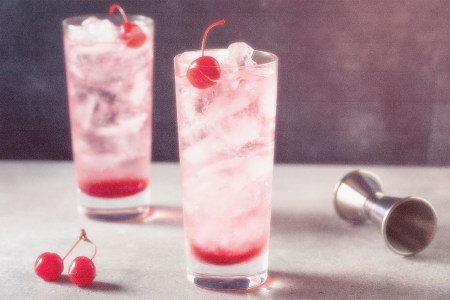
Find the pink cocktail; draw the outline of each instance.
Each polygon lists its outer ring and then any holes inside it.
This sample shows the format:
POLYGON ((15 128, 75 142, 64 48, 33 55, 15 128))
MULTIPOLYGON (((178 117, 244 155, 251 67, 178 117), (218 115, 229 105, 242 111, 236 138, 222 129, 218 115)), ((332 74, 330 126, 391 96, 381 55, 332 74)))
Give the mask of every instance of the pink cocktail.
POLYGON ((152 99, 153 39, 153 21, 149 18, 141 16, 129 16, 129 21, 138 26, 142 30, 140 40, 133 44, 123 38, 120 25, 123 21, 117 16, 100 15, 96 16, 80 16, 67 19, 63 21, 67 80, 73 154, 80 194, 79 208, 89 217, 105 219, 128 219, 137 217, 149 211, 152 99))
POLYGON ((182 191, 185 231, 188 250, 188 277, 196 284, 207 288, 218 289, 236 289, 247 288, 261 284, 266 279, 268 264, 268 251, 270 224, 277 88, 277 57, 269 53, 254 50, 244 43, 235 43, 227 49, 205 51, 205 56, 213 56, 220 63, 221 77, 210 88, 195 88, 186 75, 190 63, 201 55, 200 51, 186 52, 175 57, 175 76, 182 191))

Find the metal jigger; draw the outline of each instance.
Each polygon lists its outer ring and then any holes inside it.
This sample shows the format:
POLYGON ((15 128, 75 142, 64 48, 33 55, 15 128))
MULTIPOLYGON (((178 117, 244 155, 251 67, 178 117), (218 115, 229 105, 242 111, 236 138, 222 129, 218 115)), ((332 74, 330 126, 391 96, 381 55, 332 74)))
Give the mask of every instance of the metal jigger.
POLYGON ((433 238, 435 234, 437 223, 437 219, 436 214, 431 204, 424 199, 417 197, 396 198, 384 195, 381 180, 374 174, 368 171, 362 170, 357 170, 347 174, 341 179, 336 186, 334 194, 334 203, 337 214, 346 221, 353 224, 360 224, 369 220, 381 226, 381 231, 386 245, 394 252, 401 255, 412 255, 426 248, 433 238))

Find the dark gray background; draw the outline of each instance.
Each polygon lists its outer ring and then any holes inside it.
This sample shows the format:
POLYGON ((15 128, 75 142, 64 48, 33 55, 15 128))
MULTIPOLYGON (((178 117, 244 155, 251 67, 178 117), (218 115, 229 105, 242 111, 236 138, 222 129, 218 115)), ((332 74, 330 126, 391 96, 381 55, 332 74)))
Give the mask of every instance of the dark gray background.
MULTIPOLYGON (((450 2, 443 0, 380 1, 364 0, 320 0, 300 1, 296 0, 230 1, 208 0, 119 1, 127 12, 147 15, 154 18, 156 26, 154 87, 153 160, 177 160, 177 145, 172 56, 185 50, 199 48, 204 28, 213 21, 225 18, 228 24, 210 34, 208 47, 224 47, 235 41, 245 41, 256 48, 277 53, 280 58, 276 158, 277 162, 402 164, 413 165, 450 165, 450 106, 449 102, 450 82, 450 2)), ((104 13, 114 1, 76 0, 0 0, 0 159, 71 159, 70 138, 66 92, 61 20, 66 17, 89 13, 104 13)))

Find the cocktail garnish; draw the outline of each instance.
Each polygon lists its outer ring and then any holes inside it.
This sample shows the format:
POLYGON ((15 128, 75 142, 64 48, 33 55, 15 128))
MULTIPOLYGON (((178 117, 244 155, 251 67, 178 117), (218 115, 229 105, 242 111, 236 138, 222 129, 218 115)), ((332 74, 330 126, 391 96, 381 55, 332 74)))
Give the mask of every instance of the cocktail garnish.
POLYGON ((206 38, 209 30, 216 26, 225 24, 225 20, 223 19, 213 23, 207 27, 204 33, 202 42, 201 51, 202 56, 194 60, 190 65, 187 72, 187 77, 191 84, 195 87, 199 89, 205 89, 209 87, 213 86, 220 77, 221 73, 220 66, 217 60, 210 56, 205 56, 204 53, 206 38))
POLYGON ((81 241, 83 241, 92 244, 94 248, 94 252, 91 258, 84 256, 79 256, 74 259, 70 265, 69 270, 69 277, 72 282, 78 286, 83 287, 92 284, 93 281, 96 275, 96 269, 93 260, 97 251, 96 245, 90 240, 88 238, 84 229, 81 229, 81 233, 79 238, 72 246, 65 256, 62 259, 58 254, 51 252, 45 252, 40 255, 35 262, 34 267, 36 275, 47 281, 55 281, 59 279, 64 268, 64 261, 79 243, 81 241))
POLYGON ((120 26, 120 33, 119 38, 125 42, 128 47, 133 48, 138 48, 144 43, 146 39, 146 35, 138 25, 133 22, 128 21, 127 15, 123 9, 119 4, 112 4, 109 9, 109 13, 110 15, 114 14, 115 10, 118 10, 122 17, 124 22, 120 26))

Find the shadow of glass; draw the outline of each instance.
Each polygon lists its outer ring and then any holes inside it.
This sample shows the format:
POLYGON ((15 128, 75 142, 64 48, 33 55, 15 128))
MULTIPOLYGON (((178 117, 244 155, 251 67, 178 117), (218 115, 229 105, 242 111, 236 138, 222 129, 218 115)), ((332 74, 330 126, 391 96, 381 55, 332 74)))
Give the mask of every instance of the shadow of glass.
POLYGON ((304 299, 379 299, 392 298, 390 299, 402 298, 406 299, 417 292, 422 294, 426 286, 414 286, 396 285, 387 281, 383 282, 374 280, 364 281, 358 278, 353 278, 347 275, 333 277, 315 274, 310 274, 292 273, 280 271, 270 271, 267 281, 262 285, 254 289, 239 291, 216 291, 225 294, 245 294, 248 298, 293 300, 304 299))
POLYGON ((331 277, 323 275, 311 274, 292 273, 274 270, 269 273, 269 279, 260 289, 249 292, 255 294, 255 296, 260 296, 264 295, 266 299, 277 299, 294 300, 306 298, 307 299, 356 299, 354 298, 364 299, 368 298, 373 299, 385 299, 389 294, 389 298, 404 298, 408 296, 414 295, 415 291, 419 292, 424 290, 425 286, 414 286, 396 285, 387 281, 363 281, 358 278, 353 278, 347 275, 331 277))
POLYGON ((142 223, 156 225, 172 226, 181 227, 183 226, 183 215, 181 207, 161 206, 153 206, 149 213, 141 220, 142 223))

